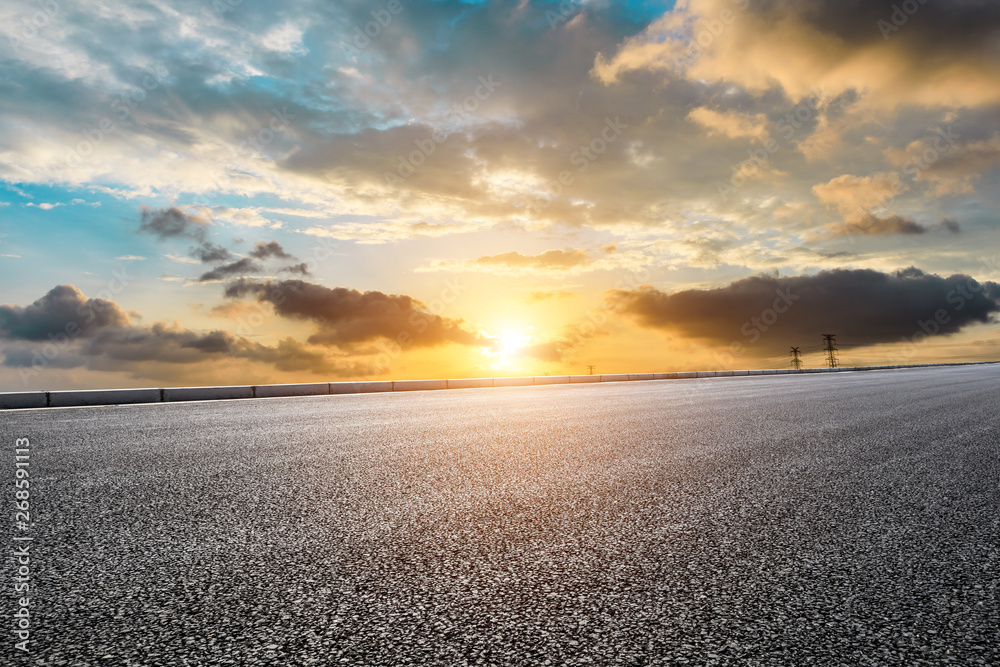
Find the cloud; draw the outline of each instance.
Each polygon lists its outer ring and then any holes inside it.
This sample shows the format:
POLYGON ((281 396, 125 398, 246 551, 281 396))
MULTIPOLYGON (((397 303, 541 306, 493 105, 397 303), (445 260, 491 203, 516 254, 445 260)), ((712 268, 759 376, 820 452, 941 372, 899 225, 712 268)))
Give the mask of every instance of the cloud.
POLYGON ((220 206, 213 206, 210 210, 214 220, 227 222, 238 226, 247 227, 262 227, 267 226, 272 228, 281 227, 280 223, 275 223, 259 214, 261 209, 255 207, 243 208, 231 208, 220 206))
POLYGON ((306 262, 296 264, 283 267, 278 270, 279 273, 288 273, 303 276, 303 277, 311 275, 306 262))
POLYGON ((933 133, 914 140, 904 147, 893 147, 885 150, 885 157, 893 165, 931 185, 933 196, 975 193, 974 185, 1000 163, 1000 132, 995 132, 987 138, 964 138, 957 135, 952 127, 947 130, 933 133))
POLYGON ((262 259, 274 258, 281 259, 293 259, 293 256, 286 252, 280 244, 276 241, 268 242, 257 242, 253 250, 249 254, 251 258, 262 259))
POLYGON ((227 249, 206 239, 210 224, 206 218, 188 213, 176 207, 153 209, 142 207, 140 211, 141 224, 138 231, 151 234, 162 240, 185 238, 194 240, 199 244, 190 249, 189 253, 193 260, 189 260, 175 255, 166 255, 172 260, 183 263, 211 263, 225 261, 232 257, 232 253, 227 249))
POLYGON ((593 261, 589 254, 584 250, 580 249, 570 250, 551 250, 535 255, 523 255, 518 252, 510 252, 489 256, 483 256, 470 262, 470 266, 481 267, 495 267, 511 269, 531 269, 560 271, 585 266, 593 261))
POLYGON ((584 249, 551 250, 534 255, 527 255, 514 251, 480 257, 476 259, 460 261, 437 260, 424 267, 419 267, 417 271, 453 271, 458 270, 479 271, 511 275, 530 273, 576 274, 585 271, 643 265, 649 257, 637 252, 620 253, 616 244, 605 244, 596 255, 584 249))
POLYGON ((942 228, 953 234, 957 234, 961 233, 961 225, 955 220, 946 218, 940 223, 942 228))
MULTIPOLYGON (((910 218, 897 214, 879 215, 875 211, 909 188, 901 182, 898 174, 881 172, 865 177, 842 175, 813 187, 812 191, 819 201, 828 207, 835 209, 844 216, 843 220, 827 225, 827 234, 816 235, 816 239, 858 235, 865 236, 882 236, 898 234, 909 235, 925 234, 929 231, 928 227, 910 218)), ((944 219, 939 226, 950 233, 956 234, 961 232, 960 224, 951 219, 944 219)))
POLYGON ((1000 63, 995 55, 995 35, 1000 22, 1000 7, 989 2, 920 3, 915 14, 893 17, 894 5, 876 0, 856 0, 845 13, 842 0, 762 0, 758 2, 733 2, 729 0, 692 0, 680 3, 641 34, 624 42, 613 54, 597 56, 593 74, 610 85, 632 71, 658 71, 692 80, 733 83, 758 93, 781 87, 792 99, 801 99, 818 90, 831 97, 852 90, 863 92, 871 105, 891 108, 903 104, 961 107, 1000 103, 1000 63))
POLYGON ((193 265, 197 265, 202 263, 198 259, 172 254, 165 253, 163 256, 172 261, 177 263, 193 265))
POLYGON ((879 216, 867 211, 858 211, 843 222, 830 226, 830 233, 833 237, 858 235, 867 236, 882 236, 895 234, 914 235, 924 234, 928 231, 927 227, 911 219, 898 215, 879 216))
POLYGON ((228 249, 207 241, 195 248, 191 249, 190 254, 196 259, 203 263, 213 263, 227 260, 232 257, 232 253, 228 249))
POLYGON ((897 342, 927 329, 938 336, 956 333, 971 325, 991 322, 1000 309, 1000 285, 990 282, 978 283, 968 275, 958 274, 944 278, 912 268, 892 273, 869 270, 832 270, 817 274, 781 278, 768 275, 749 277, 715 289, 692 289, 669 293, 647 286, 632 290, 612 290, 607 297, 610 306, 646 327, 661 329, 714 344, 740 343, 764 354, 782 354, 792 345, 803 346, 819 340, 821 333, 835 333, 843 346, 860 346, 897 342), (934 320, 943 311, 945 317, 934 320))
POLYGON ((821 203, 837 209, 843 213, 852 213, 860 209, 867 210, 891 200, 906 188, 901 182, 898 174, 881 172, 868 176, 862 177, 846 174, 836 177, 825 183, 815 185, 812 190, 821 203))
POLYGON ((263 267, 251 258, 243 258, 229 264, 220 266, 210 271, 203 273, 196 281, 203 282, 219 281, 236 276, 258 273, 263 271, 263 267))
POLYGON ((0 305, 0 337, 8 340, 47 341, 52 336, 87 336, 105 327, 127 326, 130 321, 128 316, 116 303, 103 299, 87 299, 81 291, 74 286, 68 284, 54 287, 45 295, 28 306, 0 305))
POLYGON ((125 256, 120 256, 113 258, 117 261, 144 261, 148 259, 142 256, 134 255, 123 255, 125 256))
MULTIPOLYGON (((196 332, 174 323, 157 322, 149 326, 136 326, 116 303, 102 299, 89 299, 73 285, 61 285, 51 289, 46 295, 25 307, 0 305, 0 339, 3 343, 4 366, 20 369, 25 379, 38 374, 47 368, 85 368, 98 371, 125 371, 136 377, 173 377, 162 369, 164 365, 202 367, 207 362, 240 361, 267 364, 280 371, 313 373, 346 377, 372 374, 374 367, 366 360, 333 357, 327 350, 310 346, 291 338, 285 338, 274 346, 263 345, 229 331, 219 330, 196 332)), ((231 303, 229 309, 218 315, 235 316, 231 303)))
POLYGON ((689 112, 687 118, 706 128, 712 133, 717 133, 733 139, 743 138, 748 139, 757 139, 766 138, 768 121, 766 115, 760 114, 750 115, 733 111, 721 112, 704 107, 698 107, 689 112))
POLYGON ((142 207, 140 214, 141 219, 140 232, 150 233, 160 239, 183 238, 189 238, 200 242, 204 242, 208 223, 207 219, 198 216, 189 214, 176 207, 160 209, 153 209, 142 207))
POLYGON ((404 345, 414 347, 429 347, 453 343, 472 346, 479 342, 478 336, 464 327, 461 320, 449 319, 427 312, 422 303, 409 296, 388 294, 376 291, 363 292, 341 287, 331 288, 299 280, 277 281, 241 280, 230 284, 224 293, 230 298, 255 297, 259 302, 271 304, 278 315, 286 318, 310 321, 318 324, 319 330, 308 339, 309 343, 337 346, 349 346, 381 339, 399 340, 401 336, 405 339, 404 345))

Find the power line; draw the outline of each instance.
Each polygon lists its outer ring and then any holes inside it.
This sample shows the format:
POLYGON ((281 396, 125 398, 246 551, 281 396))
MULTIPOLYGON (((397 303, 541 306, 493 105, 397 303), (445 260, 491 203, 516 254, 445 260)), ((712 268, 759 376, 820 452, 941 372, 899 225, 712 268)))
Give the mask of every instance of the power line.
POLYGON ((588 370, 588 372, 590 375, 594 375, 595 365, 589 365, 587 366, 588 370))
POLYGON ((837 351, 840 350, 836 346, 835 334, 822 334, 825 344, 823 349, 827 354, 828 367, 833 368, 837 368, 839 364, 839 360, 837 356, 837 351))
POLYGON ((792 367, 797 370, 802 368, 802 361, 800 357, 800 349, 797 347, 791 347, 791 351, 790 354, 793 358, 791 362, 792 367))

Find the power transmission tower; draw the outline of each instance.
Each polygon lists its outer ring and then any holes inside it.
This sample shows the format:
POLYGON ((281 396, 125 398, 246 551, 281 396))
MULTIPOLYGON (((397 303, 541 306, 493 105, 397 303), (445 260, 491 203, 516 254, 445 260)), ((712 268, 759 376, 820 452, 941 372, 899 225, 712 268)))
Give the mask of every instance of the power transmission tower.
POLYGON ((791 367, 797 370, 802 369, 802 361, 800 357, 800 349, 797 347, 791 347, 791 351, 790 354, 793 358, 791 362, 791 367))
POLYGON ((594 374, 595 366, 596 365, 589 365, 587 366, 589 374, 592 375, 594 374))
POLYGON ((825 345, 823 349, 827 354, 828 364, 830 368, 838 368, 839 362, 837 355, 838 348, 836 347, 835 334, 823 334, 823 337, 825 345))

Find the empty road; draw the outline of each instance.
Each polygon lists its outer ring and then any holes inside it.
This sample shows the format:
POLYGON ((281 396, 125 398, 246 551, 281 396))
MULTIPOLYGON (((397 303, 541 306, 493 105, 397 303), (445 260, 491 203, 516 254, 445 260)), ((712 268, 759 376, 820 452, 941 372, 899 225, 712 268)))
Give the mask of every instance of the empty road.
POLYGON ((4 506, 8 508, 0 664, 65 665, 809 665, 1000 665, 1000 365, 820 375, 686 380, 0 412, 4 506), (28 654, 14 649, 14 535, 31 534, 31 636, 28 654), (18 534, 14 521, 14 439, 30 438, 31 528, 18 534))

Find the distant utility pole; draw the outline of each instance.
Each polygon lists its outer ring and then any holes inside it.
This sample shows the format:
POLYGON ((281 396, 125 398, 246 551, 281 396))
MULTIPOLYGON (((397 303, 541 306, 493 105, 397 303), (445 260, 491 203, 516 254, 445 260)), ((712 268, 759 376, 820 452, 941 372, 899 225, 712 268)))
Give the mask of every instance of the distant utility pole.
POLYGON ((587 366, 589 374, 592 375, 594 374, 595 366, 596 365, 589 365, 587 366))
POLYGON ((837 368, 839 364, 837 356, 837 352, 839 348, 836 347, 835 334, 823 334, 823 337, 825 345, 823 349, 827 354, 828 364, 830 368, 837 368))
POLYGON ((791 351, 790 354, 793 358, 791 362, 791 367, 797 370, 802 368, 802 361, 800 357, 800 349, 797 347, 791 347, 791 351))

